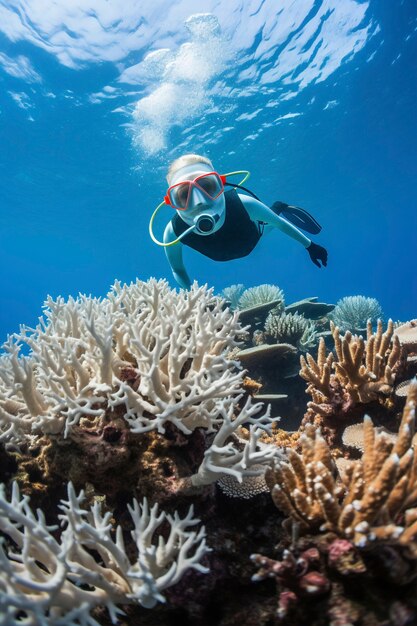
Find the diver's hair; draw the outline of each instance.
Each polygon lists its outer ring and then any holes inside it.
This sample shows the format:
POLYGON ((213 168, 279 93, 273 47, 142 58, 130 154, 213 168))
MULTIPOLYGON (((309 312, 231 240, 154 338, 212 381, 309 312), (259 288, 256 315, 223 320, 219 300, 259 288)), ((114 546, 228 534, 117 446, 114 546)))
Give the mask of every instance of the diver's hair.
POLYGON ((178 158, 173 161, 170 165, 168 169, 167 176, 167 181, 169 185, 170 183, 176 171, 177 171, 183 167, 197 163, 203 163, 213 168, 212 162, 206 157, 200 155, 194 154, 185 154, 178 158))

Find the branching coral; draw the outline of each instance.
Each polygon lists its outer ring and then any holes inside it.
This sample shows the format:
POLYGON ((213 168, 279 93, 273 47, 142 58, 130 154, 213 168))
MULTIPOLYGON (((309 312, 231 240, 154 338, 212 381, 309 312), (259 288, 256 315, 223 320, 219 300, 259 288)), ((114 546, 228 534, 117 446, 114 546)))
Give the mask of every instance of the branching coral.
POLYGON ((343 331, 350 331, 353 333, 359 333, 366 330, 369 319, 372 325, 376 323, 378 319, 382 319, 383 315, 382 309, 379 303, 376 299, 362 296, 349 296, 343 298, 337 302, 336 306, 331 314, 331 318, 338 327, 343 331))
POLYGON ((0 419, 3 438, 17 440, 32 432, 68 433, 83 418, 101 418, 108 408, 123 407, 125 418, 134 432, 142 433, 155 429, 162 433, 167 423, 173 424, 185 434, 200 426, 211 429, 216 418, 216 400, 238 393, 243 378, 235 363, 227 359, 223 351, 236 345, 235 337, 241 330, 236 316, 224 309, 209 289, 194 285, 190 291, 177 293, 164 281, 151 280, 121 287, 117 282, 106 299, 100 300, 81 296, 76 300, 48 299, 44 317, 35 329, 24 329, 21 334, 10 339, 4 347, 8 354, 2 358, 2 374, 0 384, 0 419), (22 344, 30 346, 30 356, 19 356, 22 344))
POLYGON ((306 391, 312 396, 312 401, 308 403, 308 416, 317 414, 325 416, 346 415, 357 403, 366 403, 383 398, 392 393, 395 377, 395 367, 400 358, 400 344, 395 334, 391 319, 384 333, 382 322, 378 322, 376 333, 372 332, 372 324, 368 323, 366 340, 347 332, 344 337, 340 336, 339 328, 332 323, 331 327, 335 345, 335 353, 327 353, 324 339, 320 339, 317 361, 309 353, 305 358, 301 355, 301 369, 300 374, 309 384, 306 391))
POLYGON ((155 504, 151 509, 145 499, 140 505, 135 499, 129 511, 134 526, 131 535, 137 555, 133 563, 127 558, 121 526, 116 527, 114 539, 110 513, 102 513, 97 501, 90 510, 83 508, 84 493, 76 494, 72 486, 68 484, 68 500, 60 502, 62 513, 59 517, 63 528, 60 539, 56 538, 56 527, 47 526, 42 512, 33 513, 27 497, 20 495, 16 482, 10 499, 6 497, 4 486, 0 486, 0 530, 12 540, 15 548, 8 550, 4 542, 0 547, 0 609, 3 623, 11 624, 24 623, 50 625, 98 626, 98 622, 92 617, 91 610, 100 604, 108 609, 113 624, 119 613, 118 604, 139 603, 148 609, 165 600, 162 591, 178 582, 186 571, 191 568, 204 573, 208 571, 200 562, 207 551, 204 527, 197 531, 189 530, 200 521, 193 517, 192 506, 185 518, 160 512, 155 504), (157 531, 163 526, 167 527, 164 535, 157 531))
POLYGON ((407 400, 397 438, 394 443, 374 427, 367 416, 364 422, 364 452, 361 460, 351 462, 343 474, 343 480, 338 476, 328 447, 320 432, 310 425, 300 439, 301 451, 288 450, 288 461, 276 460, 274 468, 267 471, 265 479, 270 487, 274 503, 302 528, 313 530, 329 530, 348 539, 357 547, 365 547, 380 541, 406 547, 416 558, 417 554, 417 459, 412 444, 414 432, 417 397, 417 383, 414 381, 407 400))
POLYGON ((263 407, 263 403, 251 404, 250 397, 237 417, 233 417, 234 407, 232 403, 228 408, 223 407, 221 411, 221 425, 215 436, 211 445, 206 451, 204 459, 199 468, 198 473, 191 477, 191 483, 195 486, 203 485, 212 483, 223 475, 234 476, 240 483, 245 477, 262 476, 268 463, 278 452, 274 446, 265 444, 257 445, 264 430, 269 431, 272 425, 272 421, 269 416, 269 409, 263 416, 255 417, 263 407), (244 425, 249 425, 249 437, 246 441, 238 437, 238 429, 244 425))
POLYGON ((271 339, 277 343, 287 343, 293 345, 302 350, 304 350, 315 345, 317 336, 314 323, 303 316, 296 313, 283 313, 277 314, 274 310, 268 314, 265 324, 265 328, 266 340, 271 339))
POLYGON ((168 435, 164 449, 170 469, 166 491, 173 494, 176 482, 195 471, 193 486, 201 486, 215 481, 223 474, 231 474, 239 478, 253 474, 252 465, 266 465, 271 457, 270 451, 257 449, 261 428, 267 428, 272 422, 268 414, 253 421, 252 417, 262 405, 252 406, 250 399, 241 410, 238 405, 243 389, 243 374, 237 362, 228 358, 227 351, 236 346, 242 329, 237 319, 208 288, 194 286, 189 292, 171 290, 165 281, 150 280, 123 287, 117 282, 106 299, 100 300, 80 296, 77 300, 48 300, 44 317, 36 329, 24 329, 20 335, 8 340, 0 388, 0 431, 3 439, 19 444, 42 435, 53 438, 54 445, 44 458, 47 475, 56 470, 62 477, 83 484, 80 472, 102 490, 113 489, 115 481, 108 477, 108 472, 117 468, 130 476, 131 480, 139 479, 145 463, 154 464, 157 475, 158 453, 145 455, 144 450, 151 441, 144 438, 146 434, 168 435), (203 429, 197 455, 190 451, 188 466, 168 448, 183 436, 182 446, 199 428, 203 429), (234 433, 244 421, 252 424, 249 440, 245 446, 238 445, 234 433), (30 349, 30 356, 19 356, 19 349, 24 342, 30 349))
POLYGON ((277 300, 276 309, 283 310, 285 305, 283 291, 277 286, 270 284, 265 284, 257 286, 245 290, 240 298, 238 309, 244 309, 254 307, 254 306, 277 300))

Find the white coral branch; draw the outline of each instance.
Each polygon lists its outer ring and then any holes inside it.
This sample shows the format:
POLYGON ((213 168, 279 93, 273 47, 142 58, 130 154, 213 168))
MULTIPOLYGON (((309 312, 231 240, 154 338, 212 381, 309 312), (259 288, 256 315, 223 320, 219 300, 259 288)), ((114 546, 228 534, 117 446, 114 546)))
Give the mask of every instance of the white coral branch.
POLYGON ((224 402, 218 405, 218 409, 220 428, 216 433, 210 447, 206 450, 203 461, 198 470, 191 478, 191 483, 194 487, 210 484, 226 474, 232 476, 242 483, 243 477, 258 476, 264 473, 266 467, 277 452, 277 448, 273 445, 259 444, 259 439, 263 431, 269 431, 274 421, 270 416, 270 406, 264 415, 255 417, 263 407, 263 403, 252 404, 249 397, 244 406, 235 418, 234 413, 236 406, 235 402, 224 402), (238 437, 237 432, 241 426, 249 426, 249 438, 245 440, 238 437))
POLYGON ((182 520, 176 512, 174 516, 158 511, 158 504, 150 508, 146 499, 140 504, 135 500, 129 509, 134 525, 132 536, 137 548, 137 560, 131 564, 126 554, 121 527, 117 527, 114 535, 111 523, 111 513, 102 513, 98 502, 88 509, 83 508, 84 493, 76 494, 72 485, 68 484, 68 501, 62 501, 60 518, 63 530, 59 541, 52 533, 57 527, 47 526, 42 511, 33 514, 27 496, 21 496, 15 482, 10 500, 6 497, 4 484, 0 486, 0 530, 13 541, 16 547, 13 551, 7 549, 5 541, 0 544, 0 609, 4 624, 24 623, 29 625, 58 626, 98 626, 90 611, 98 605, 106 606, 114 624, 120 611, 116 604, 138 603, 148 608, 165 601, 161 591, 179 581, 185 571, 192 568, 200 572, 208 572, 199 562, 209 550, 206 545, 204 526, 198 531, 188 529, 200 522, 193 517, 193 507, 182 520), (160 525, 167 523, 170 527, 167 540, 160 534, 156 540, 160 525), (98 552, 100 562, 93 555, 98 552))

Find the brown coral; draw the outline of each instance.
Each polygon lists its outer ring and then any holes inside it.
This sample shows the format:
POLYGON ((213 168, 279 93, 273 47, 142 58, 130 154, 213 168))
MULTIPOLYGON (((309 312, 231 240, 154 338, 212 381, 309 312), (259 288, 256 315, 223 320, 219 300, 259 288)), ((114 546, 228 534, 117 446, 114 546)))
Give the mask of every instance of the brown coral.
POLYGON ((374 335, 370 322, 368 324, 366 341, 360 336, 353 335, 348 331, 342 338, 338 327, 331 323, 331 329, 335 345, 335 353, 331 352, 328 355, 323 337, 319 342, 317 361, 308 353, 305 359, 302 355, 300 376, 308 382, 307 392, 313 398, 308 404, 307 421, 313 421, 316 415, 326 417, 346 417, 356 405, 375 401, 382 402, 392 393, 395 377, 395 369, 400 359, 401 347, 398 338, 394 333, 394 326, 390 319, 386 332, 383 332, 382 322, 378 322, 377 329, 374 335))
POLYGON ((377 542, 385 542, 405 547, 417 557, 417 458, 414 453, 413 440, 417 399, 417 382, 411 386, 397 438, 394 443, 374 427, 370 419, 365 416, 364 425, 364 452, 361 460, 351 462, 342 479, 338 475, 327 444, 321 434, 310 425, 300 439, 301 453, 289 449, 287 461, 277 460, 274 468, 267 471, 266 478, 275 504, 301 528, 312 530, 329 530, 347 539, 360 548, 377 542))

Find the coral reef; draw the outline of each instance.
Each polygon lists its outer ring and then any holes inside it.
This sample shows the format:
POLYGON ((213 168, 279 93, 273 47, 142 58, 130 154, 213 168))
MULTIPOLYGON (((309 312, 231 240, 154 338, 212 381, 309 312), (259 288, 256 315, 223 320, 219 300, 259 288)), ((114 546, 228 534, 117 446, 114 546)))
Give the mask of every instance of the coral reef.
POLYGON ((350 331, 353 333, 360 333, 366 331, 368 320, 374 325, 378 319, 382 319, 383 315, 382 308, 376 299, 358 295, 359 296, 348 296, 339 300, 336 305, 330 316, 334 323, 343 331, 350 331))
POLYGON ((417 623, 417 464, 414 454, 416 342, 414 321, 401 325, 398 338, 390 321, 386 330, 379 321, 375 333, 369 321, 365 339, 330 325, 327 315, 333 306, 308 298, 283 309, 280 297, 235 312, 211 290, 194 284, 190 291, 173 291, 165 281, 151 280, 123 286, 117 281, 106 298, 48 299, 37 328, 25 328, 9 338, 0 357, 0 495, 0 623, 84 626, 197 624, 201 626, 322 626, 325 622, 337 626, 402 626, 417 623), (301 359, 303 377, 298 376, 297 356, 304 346, 306 329, 320 339, 317 358, 308 354, 301 359), (292 343, 284 343, 278 328, 291 334, 292 343), (312 400, 306 408, 305 379, 312 400))

